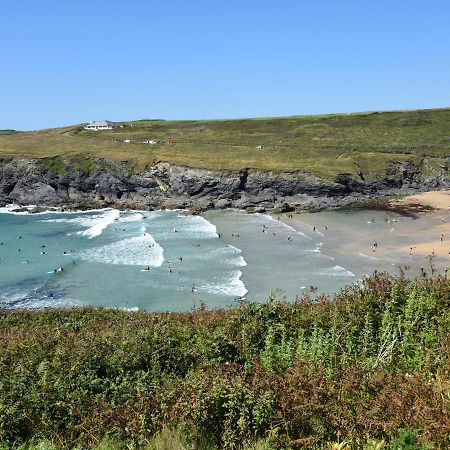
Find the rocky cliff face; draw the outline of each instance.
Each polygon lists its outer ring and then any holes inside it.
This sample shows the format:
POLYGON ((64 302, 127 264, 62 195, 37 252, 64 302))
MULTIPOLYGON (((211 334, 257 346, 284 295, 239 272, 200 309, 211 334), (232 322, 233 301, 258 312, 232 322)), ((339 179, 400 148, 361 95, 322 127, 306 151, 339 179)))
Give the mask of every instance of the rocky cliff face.
POLYGON ((432 177, 426 177, 415 171, 408 163, 391 165, 389 178, 381 180, 357 181, 347 174, 340 174, 333 183, 299 171, 278 173, 249 169, 238 171, 212 171, 178 166, 167 163, 157 163, 149 171, 138 174, 131 173, 129 167, 99 159, 95 161, 95 169, 89 172, 69 166, 57 170, 39 160, 22 159, 10 157, 0 159, 0 204, 16 203, 24 205, 54 206, 74 208, 93 208, 109 206, 120 208, 152 209, 165 208, 194 208, 198 209, 235 207, 256 211, 271 209, 277 211, 300 210, 317 210, 334 206, 349 206, 363 203, 384 195, 450 188, 448 172, 432 177))

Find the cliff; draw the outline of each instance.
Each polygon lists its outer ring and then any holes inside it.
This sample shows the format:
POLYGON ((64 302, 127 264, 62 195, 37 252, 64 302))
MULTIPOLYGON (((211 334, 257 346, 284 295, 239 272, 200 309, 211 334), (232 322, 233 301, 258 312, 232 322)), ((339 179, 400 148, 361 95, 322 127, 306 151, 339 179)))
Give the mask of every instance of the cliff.
POLYGON ((352 206, 366 203, 383 196, 449 188, 448 169, 443 167, 441 171, 427 176, 415 165, 408 161, 391 163, 384 177, 375 177, 369 174, 359 173, 359 180, 350 174, 342 173, 337 175, 332 182, 301 171, 278 172, 254 169, 230 170, 212 170, 193 168, 162 162, 156 163, 137 174, 126 162, 118 163, 101 158, 88 158, 89 169, 53 161, 10 156, 0 158, 0 204, 15 203, 25 205, 52 206, 74 208, 92 208, 112 206, 122 209, 133 208, 137 209, 184 208, 202 209, 235 207, 255 211, 270 209, 277 211, 302 210, 317 210, 329 207, 352 206))

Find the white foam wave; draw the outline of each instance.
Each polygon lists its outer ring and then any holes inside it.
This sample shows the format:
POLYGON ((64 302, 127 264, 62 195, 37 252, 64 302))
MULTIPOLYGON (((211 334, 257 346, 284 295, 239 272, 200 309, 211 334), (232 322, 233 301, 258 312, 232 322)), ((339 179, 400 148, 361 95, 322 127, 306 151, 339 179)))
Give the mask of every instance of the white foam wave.
POLYGON ((361 252, 359 252, 358 255, 359 255, 366 258, 373 260, 379 260, 379 258, 372 256, 370 256, 361 252))
POLYGON ((110 225, 117 219, 120 217, 120 212, 117 210, 111 210, 95 218, 90 217, 92 221, 90 227, 86 230, 77 233, 81 235, 86 236, 90 239, 101 235, 106 228, 110 225))
POLYGON ((321 270, 316 274, 320 275, 329 276, 346 277, 350 276, 354 278, 355 274, 338 265, 333 265, 335 266, 328 267, 321 270))
POLYGON ((231 252, 236 253, 241 253, 241 249, 238 248, 230 244, 228 244, 226 248, 227 249, 231 250, 231 252))
POLYGON ((3 309, 31 309, 54 308, 67 308, 81 306, 81 303, 74 300, 66 299, 68 298, 56 297, 52 298, 48 295, 41 293, 39 287, 38 289, 34 289, 28 292, 22 292, 13 294, 11 293, 3 294, 0 298, 0 304, 3 309))
POLYGON ((31 309, 56 308, 68 308, 79 307, 83 305, 78 302, 73 301, 64 299, 65 300, 57 300, 45 298, 36 299, 30 298, 31 299, 25 298, 10 308, 13 309, 31 309))
POLYGON ((143 214, 139 213, 135 213, 133 214, 120 217, 120 222, 127 222, 125 223, 132 222, 140 221, 144 218, 143 214))
POLYGON ((268 214, 261 214, 261 216, 262 216, 269 221, 275 222, 276 223, 283 227, 288 229, 292 231, 297 231, 296 229, 291 226, 280 220, 276 219, 272 216, 268 214))
POLYGON ((4 214, 25 215, 29 214, 32 209, 36 207, 35 205, 22 206, 15 204, 7 204, 6 206, 2 207, 0 207, 0 213, 4 214))
MULTIPOLYGON (((96 210, 97 214, 91 215, 93 214, 87 215, 79 213, 74 217, 70 217, 45 219, 40 220, 40 222, 51 223, 65 223, 76 224, 90 229, 97 226, 102 223, 106 220, 110 220, 107 218, 111 216, 113 217, 113 222, 117 217, 118 219, 120 214, 118 210, 105 209, 103 210, 96 210)), ((80 234, 85 233, 89 230, 84 231, 79 233, 80 234)))
POLYGON ((204 218, 200 216, 181 216, 177 216, 182 219, 181 225, 179 230, 188 233, 191 238, 195 239, 218 238, 217 230, 216 226, 204 218))
POLYGON ((231 265, 238 267, 243 267, 248 265, 244 258, 241 256, 237 257, 239 258, 234 258, 227 262, 231 265))
POLYGON ((60 214, 68 215, 79 214, 87 214, 95 212, 97 213, 100 212, 110 210, 110 208, 106 208, 85 210, 72 210, 68 211, 66 210, 62 210, 57 207, 52 207, 48 206, 46 210, 39 210, 38 212, 34 212, 35 208, 40 208, 36 205, 27 205, 9 204, 4 207, 0 207, 0 214, 29 215, 27 214, 39 216, 37 215, 60 214))
POLYGON ((236 297, 243 297, 248 291, 240 278, 242 276, 242 272, 239 270, 237 270, 232 272, 227 276, 222 279, 219 283, 209 283, 198 287, 198 289, 211 293, 220 295, 224 295, 236 297))
POLYGON ((160 267, 164 261, 164 249, 154 240, 153 236, 146 231, 144 226, 141 230, 141 235, 119 241, 111 244, 82 251, 78 256, 82 259, 110 264, 123 265, 130 265, 160 267))
POLYGON ((267 214, 263 214, 263 217, 267 218, 270 221, 274 222, 278 224, 282 227, 288 229, 305 238, 311 240, 311 237, 308 236, 304 233, 287 224, 283 221, 276 219, 272 216, 267 214))

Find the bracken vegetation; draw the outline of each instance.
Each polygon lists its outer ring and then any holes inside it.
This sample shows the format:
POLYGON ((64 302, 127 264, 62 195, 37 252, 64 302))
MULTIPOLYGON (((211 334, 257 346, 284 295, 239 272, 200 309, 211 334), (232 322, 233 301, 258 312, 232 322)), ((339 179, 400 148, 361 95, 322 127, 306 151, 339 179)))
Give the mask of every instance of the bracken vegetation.
POLYGON ((270 300, 265 304, 245 304, 235 309, 157 314, 86 308, 69 310, 5 311, 0 314, 0 440, 4 448, 39 449, 77 448, 214 449, 328 448, 333 449, 421 449, 450 448, 450 281, 440 275, 422 276, 415 280, 376 273, 361 286, 349 286, 332 298, 311 299, 308 295, 292 304, 270 300))

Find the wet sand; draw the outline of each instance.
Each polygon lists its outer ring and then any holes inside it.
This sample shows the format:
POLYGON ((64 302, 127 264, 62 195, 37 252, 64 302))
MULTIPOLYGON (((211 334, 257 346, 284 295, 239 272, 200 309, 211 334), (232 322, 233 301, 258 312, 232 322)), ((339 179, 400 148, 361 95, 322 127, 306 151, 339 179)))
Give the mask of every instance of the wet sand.
POLYGON ((412 246, 412 252, 416 252, 426 256, 431 255, 435 255, 438 257, 450 257, 450 191, 434 191, 406 197, 396 202, 400 205, 413 208, 417 205, 432 208, 436 211, 422 214, 437 218, 428 226, 423 226, 420 234, 411 237, 411 244, 408 248, 402 247, 399 249, 405 251, 410 251, 412 246))
POLYGON ((280 215, 280 219, 296 229, 307 234, 322 243, 321 251, 334 258, 336 262, 359 276, 370 275, 375 270, 386 270, 394 274, 406 267, 414 274, 429 266, 431 254, 434 267, 441 271, 450 267, 450 213, 449 209, 450 191, 426 193, 409 197, 396 202, 387 210, 338 210, 315 213, 291 214, 280 215), (396 210, 396 204, 401 206, 396 210))

